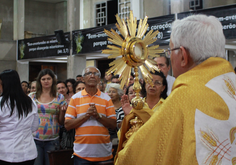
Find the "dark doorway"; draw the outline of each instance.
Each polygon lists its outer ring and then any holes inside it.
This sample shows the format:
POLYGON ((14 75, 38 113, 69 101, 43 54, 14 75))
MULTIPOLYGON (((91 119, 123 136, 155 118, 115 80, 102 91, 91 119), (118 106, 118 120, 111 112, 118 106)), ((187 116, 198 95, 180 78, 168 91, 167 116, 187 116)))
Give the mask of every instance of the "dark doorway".
POLYGON ((65 81, 67 78, 67 64, 65 63, 50 63, 34 62, 30 62, 29 65, 29 80, 30 82, 35 81, 37 77, 39 72, 43 69, 49 68, 50 69, 56 74, 58 80, 63 81, 65 81))
POLYGON ((97 62, 97 66, 101 73, 101 78, 104 78, 106 69, 107 69, 111 68, 109 67, 109 63, 113 61, 115 59, 101 59, 103 60, 98 59, 97 62))

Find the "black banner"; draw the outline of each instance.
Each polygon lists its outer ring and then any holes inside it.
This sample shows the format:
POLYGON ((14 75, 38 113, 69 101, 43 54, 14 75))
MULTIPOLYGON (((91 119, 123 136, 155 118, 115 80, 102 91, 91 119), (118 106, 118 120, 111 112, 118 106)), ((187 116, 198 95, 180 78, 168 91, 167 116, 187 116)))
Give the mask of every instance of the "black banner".
MULTIPOLYGON (((32 38, 28 39, 18 40, 18 60, 27 59, 40 58, 56 56, 63 56, 68 55, 70 54, 70 50, 69 45, 66 45, 58 44, 58 42, 55 35, 52 35, 48 36, 32 38)), ((70 34, 69 32, 66 33, 64 33, 65 35, 66 40, 68 40, 69 42, 70 34)))
POLYGON ((223 31, 226 39, 235 39, 236 37, 236 5, 229 5, 231 6, 226 6, 222 7, 212 8, 200 10, 195 11, 187 12, 180 13, 177 15, 178 19, 181 19, 190 15, 197 14, 204 14, 209 16, 210 15, 217 17, 222 24, 223 28, 223 31))
MULTIPOLYGON (((78 54, 94 52, 99 51, 99 53, 102 49, 106 49, 107 44, 112 44, 111 42, 107 41, 107 36, 104 32, 104 29, 109 30, 113 29, 119 34, 120 34, 115 25, 116 24, 111 24, 105 26, 74 31, 72 32, 73 46, 73 54, 78 54)), ((171 30, 171 25, 174 20, 175 20, 175 16, 172 14, 173 15, 161 16, 162 17, 149 18, 147 23, 149 24, 149 27, 146 33, 153 29, 153 31, 159 30, 159 32, 157 36, 157 41, 152 44, 159 45, 168 45, 169 43, 171 30)), ((139 20, 138 22, 137 20, 137 26, 138 24, 139 20)))

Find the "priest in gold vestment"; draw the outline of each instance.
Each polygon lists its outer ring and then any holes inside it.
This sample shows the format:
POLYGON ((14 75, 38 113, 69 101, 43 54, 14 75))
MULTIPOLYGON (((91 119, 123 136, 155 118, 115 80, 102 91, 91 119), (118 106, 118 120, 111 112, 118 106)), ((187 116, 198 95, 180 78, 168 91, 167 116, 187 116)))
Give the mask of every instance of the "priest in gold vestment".
POLYGON ((174 76, 176 77, 171 93, 159 109, 128 141, 125 147, 118 153, 118 157, 115 163, 117 165, 195 165, 199 164, 204 165, 236 165, 236 142, 235 138, 236 134, 236 77, 232 66, 225 58, 225 38, 222 30, 222 26, 218 19, 212 16, 198 15, 194 15, 180 20, 176 20, 172 25, 172 30, 170 44, 170 48, 165 53, 170 56, 174 76))

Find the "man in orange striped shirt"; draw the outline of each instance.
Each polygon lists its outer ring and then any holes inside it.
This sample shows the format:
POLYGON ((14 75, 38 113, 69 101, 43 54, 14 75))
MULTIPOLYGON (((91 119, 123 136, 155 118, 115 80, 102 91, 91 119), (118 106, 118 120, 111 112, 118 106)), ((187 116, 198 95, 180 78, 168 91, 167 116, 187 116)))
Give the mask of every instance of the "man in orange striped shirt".
POLYGON ((83 76, 86 88, 82 91, 75 94, 72 97, 65 115, 65 127, 67 130, 74 129, 76 130, 74 145, 74 153, 75 157, 74 162, 75 165, 86 164, 96 164, 112 159, 112 144, 110 140, 110 136, 107 128, 116 129, 116 116, 114 107, 112 102, 110 98, 107 94, 102 93, 98 88, 97 90, 97 85, 100 81, 101 74, 99 70, 95 67, 88 67, 84 69, 82 74, 83 76))

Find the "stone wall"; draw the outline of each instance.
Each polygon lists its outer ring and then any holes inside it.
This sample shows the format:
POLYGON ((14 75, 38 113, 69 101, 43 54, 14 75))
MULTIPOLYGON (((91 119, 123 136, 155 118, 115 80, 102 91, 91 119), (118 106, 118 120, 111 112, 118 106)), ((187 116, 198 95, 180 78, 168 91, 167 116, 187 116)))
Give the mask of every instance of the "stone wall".
POLYGON ((0 51, 1 49, 0 58, 0 72, 1 72, 6 69, 16 69, 16 42, 14 41, 0 41, 0 51))
POLYGON ((0 0, 0 19, 2 19, 2 21, 1 36, 0 41, 3 40, 12 40, 13 38, 13 0, 0 0))

